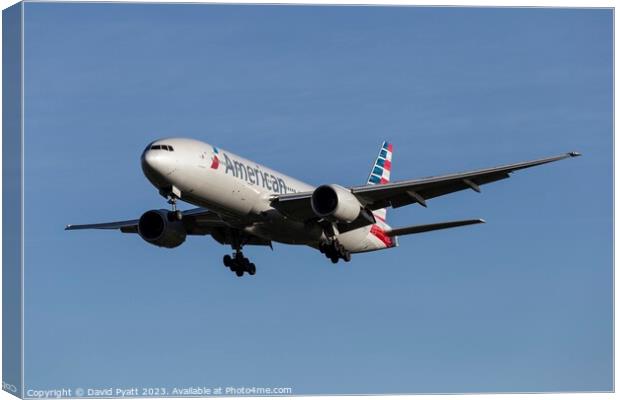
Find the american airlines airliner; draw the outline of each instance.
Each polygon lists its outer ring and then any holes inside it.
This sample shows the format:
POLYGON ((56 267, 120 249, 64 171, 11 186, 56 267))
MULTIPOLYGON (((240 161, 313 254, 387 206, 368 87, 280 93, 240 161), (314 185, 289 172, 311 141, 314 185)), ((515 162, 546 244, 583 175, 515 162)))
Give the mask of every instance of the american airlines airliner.
POLYGON ((125 233, 136 233, 148 243, 165 248, 175 248, 185 242, 187 235, 211 235, 218 243, 232 246, 233 254, 224 256, 222 263, 238 276, 256 274, 256 266, 243 255, 242 248, 246 245, 272 246, 272 242, 312 246, 336 264, 340 259, 349 262, 352 254, 393 248, 398 246, 398 236, 482 223, 482 218, 394 228, 387 225, 387 208, 395 208, 416 203, 426 208, 428 199, 467 189, 479 192, 481 185, 507 178, 515 171, 580 155, 576 152, 530 161, 460 173, 394 182, 390 182, 393 148, 392 143, 384 142, 375 160, 365 186, 346 187, 336 184, 326 184, 315 187, 290 177, 213 145, 187 138, 168 138, 154 141, 147 146, 141 156, 141 166, 146 177, 168 201, 170 209, 147 210, 139 219, 107 223, 66 226, 66 230, 89 229, 117 229, 125 233), (177 209, 177 199, 199 207, 183 211, 177 209))

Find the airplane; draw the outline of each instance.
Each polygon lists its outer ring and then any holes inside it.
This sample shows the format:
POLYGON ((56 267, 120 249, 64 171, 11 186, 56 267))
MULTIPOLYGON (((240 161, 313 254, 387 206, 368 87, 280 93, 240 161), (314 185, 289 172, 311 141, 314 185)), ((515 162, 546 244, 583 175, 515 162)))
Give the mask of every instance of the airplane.
POLYGON ((482 218, 394 228, 387 224, 387 208, 396 208, 415 203, 427 208, 428 200, 451 193, 469 189, 480 193, 480 186, 507 178, 515 171, 581 155, 575 152, 524 162, 454 174, 391 182, 390 177, 392 163, 393 145, 387 141, 382 144, 365 185, 346 187, 336 184, 326 184, 315 187, 210 144, 190 138, 167 138, 153 141, 146 146, 140 158, 143 174, 168 202, 170 209, 158 209, 146 211, 137 219, 106 223, 65 226, 65 230, 92 229, 117 229, 124 233, 136 233, 148 243, 165 248, 175 248, 185 242, 187 235, 210 235, 219 243, 232 246, 233 254, 224 256, 222 263, 239 277, 256 274, 256 265, 242 254, 243 246, 252 245, 272 246, 272 242, 308 246, 317 249, 334 263, 343 260, 349 263, 352 254, 388 249, 398 246, 399 236, 482 223, 482 218), (177 209, 177 199, 199 207, 183 211, 177 209))

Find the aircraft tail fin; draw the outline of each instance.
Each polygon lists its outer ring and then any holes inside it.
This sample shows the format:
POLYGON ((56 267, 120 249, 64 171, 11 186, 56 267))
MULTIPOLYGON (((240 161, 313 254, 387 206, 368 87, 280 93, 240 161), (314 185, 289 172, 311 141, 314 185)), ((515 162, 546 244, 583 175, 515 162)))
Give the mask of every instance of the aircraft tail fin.
MULTIPOLYGON (((390 182, 393 146, 390 142, 384 141, 374 163, 366 183, 370 185, 383 184, 390 182)), ((378 209, 373 211, 374 216, 385 222, 387 209, 383 208, 384 209, 378 209)))

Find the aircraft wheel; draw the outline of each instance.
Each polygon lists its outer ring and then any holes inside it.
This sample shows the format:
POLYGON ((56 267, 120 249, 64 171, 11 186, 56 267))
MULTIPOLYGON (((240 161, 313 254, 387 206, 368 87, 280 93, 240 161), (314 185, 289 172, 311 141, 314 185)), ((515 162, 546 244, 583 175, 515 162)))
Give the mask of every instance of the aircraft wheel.
POLYGON ((334 262, 334 264, 338 263, 339 259, 340 258, 336 255, 332 255, 330 258, 333 264, 334 262))
POLYGON ((238 277, 242 277, 244 273, 244 270, 240 268, 238 269, 236 269, 235 272, 238 277))
POLYGON ((227 267, 231 267, 232 265, 232 257, 228 254, 223 257, 223 264, 227 267))
POLYGON ((247 271, 250 275, 255 275, 256 271, 256 267, 254 263, 250 263, 248 266, 247 271))
POLYGON ((350 252, 345 250, 344 255, 343 253, 343 258, 345 262, 350 262, 351 260, 351 254, 350 252))

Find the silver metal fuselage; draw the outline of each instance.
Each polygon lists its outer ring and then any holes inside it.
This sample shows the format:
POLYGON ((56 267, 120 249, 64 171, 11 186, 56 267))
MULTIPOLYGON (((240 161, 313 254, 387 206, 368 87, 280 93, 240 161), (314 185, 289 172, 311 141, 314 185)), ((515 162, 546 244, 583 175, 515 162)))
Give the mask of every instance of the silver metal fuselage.
MULTIPOLYGON (((197 140, 185 138, 168 138, 151 142, 142 154, 141 161, 143 172, 150 182, 162 192, 170 191, 182 200, 197 206, 207 208, 217 213, 232 226, 265 239, 290 244, 299 244, 317 247, 320 241, 327 239, 317 221, 305 223, 287 218, 270 205, 271 197, 278 194, 313 191, 315 187, 222 149, 197 140), (170 150, 151 150, 154 145, 167 146, 170 150)), ((351 253, 385 249, 386 245, 372 233, 370 225, 337 235, 338 241, 351 253)), ((384 230, 390 228, 384 222, 378 220, 376 225, 384 230)))

